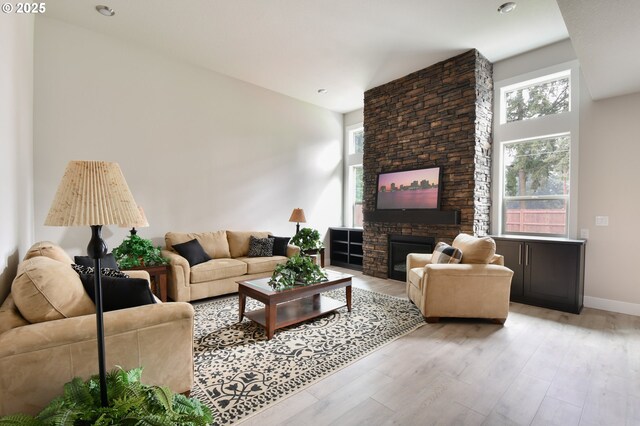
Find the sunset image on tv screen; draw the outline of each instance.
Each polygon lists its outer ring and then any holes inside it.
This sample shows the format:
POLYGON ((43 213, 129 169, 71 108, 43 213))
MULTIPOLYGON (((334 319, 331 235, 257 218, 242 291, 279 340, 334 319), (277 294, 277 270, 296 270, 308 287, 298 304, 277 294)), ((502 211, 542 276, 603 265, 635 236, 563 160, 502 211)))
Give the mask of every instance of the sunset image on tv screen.
POLYGON ((382 173, 378 176, 377 197, 377 209, 383 210, 388 209, 434 209, 438 208, 438 200, 439 180, 440 170, 438 166, 433 168, 389 173, 382 173))

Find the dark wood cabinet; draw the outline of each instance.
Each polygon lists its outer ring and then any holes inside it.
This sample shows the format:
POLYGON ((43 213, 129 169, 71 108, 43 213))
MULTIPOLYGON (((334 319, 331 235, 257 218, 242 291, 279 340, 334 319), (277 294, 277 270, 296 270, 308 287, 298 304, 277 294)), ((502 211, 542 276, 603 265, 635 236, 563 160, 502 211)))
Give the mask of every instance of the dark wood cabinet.
POLYGON ((496 252, 504 256, 506 266, 514 271, 511 289, 511 300, 517 302, 575 313, 580 313, 583 306, 584 280, 584 265, 586 241, 557 238, 531 237, 493 236, 496 243, 496 252))
POLYGON ((330 259, 331 265, 357 270, 362 270, 363 262, 363 230, 360 228, 329 228, 330 259))

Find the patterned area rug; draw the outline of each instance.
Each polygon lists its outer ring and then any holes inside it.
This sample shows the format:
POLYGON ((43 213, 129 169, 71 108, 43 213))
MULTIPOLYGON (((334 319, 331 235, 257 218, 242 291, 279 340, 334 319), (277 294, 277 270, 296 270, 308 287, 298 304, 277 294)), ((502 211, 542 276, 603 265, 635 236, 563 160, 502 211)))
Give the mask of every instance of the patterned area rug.
MULTIPOLYGON (((317 319, 276 331, 274 338, 268 342, 262 327, 245 318, 238 324, 238 297, 234 296, 194 305, 195 311, 195 383, 191 394, 211 407, 219 425, 230 424, 257 412, 342 368, 393 340, 423 325, 424 321, 418 309, 409 301, 353 287, 351 314, 345 307, 317 319)), ((345 291, 341 289, 322 294, 344 302, 345 291)), ((247 311, 262 308, 262 304, 247 297, 247 311)))

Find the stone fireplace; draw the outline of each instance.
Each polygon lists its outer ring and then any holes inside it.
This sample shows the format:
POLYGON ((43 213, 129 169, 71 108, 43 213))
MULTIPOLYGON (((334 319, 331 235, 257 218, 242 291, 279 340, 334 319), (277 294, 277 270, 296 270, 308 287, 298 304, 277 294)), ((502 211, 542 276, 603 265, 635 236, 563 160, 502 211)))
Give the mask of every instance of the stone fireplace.
POLYGON ((451 242, 460 231, 484 236, 488 232, 490 213, 491 135, 493 91, 492 64, 475 49, 365 92, 364 107, 365 148, 363 162, 364 176, 363 273, 382 278, 389 278, 389 236, 433 237, 435 241, 451 242), (437 223, 433 224, 417 223, 408 219, 404 222, 387 222, 374 217, 377 173, 424 167, 439 166, 443 168, 441 210, 458 212, 458 224, 437 223))

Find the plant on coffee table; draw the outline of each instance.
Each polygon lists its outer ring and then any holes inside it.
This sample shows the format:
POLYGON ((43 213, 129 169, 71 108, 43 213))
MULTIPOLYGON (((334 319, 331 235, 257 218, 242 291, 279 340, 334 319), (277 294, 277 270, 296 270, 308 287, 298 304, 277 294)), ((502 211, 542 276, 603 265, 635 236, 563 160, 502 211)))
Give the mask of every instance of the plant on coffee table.
POLYGON ((314 261, 312 257, 295 255, 288 259, 286 263, 277 265, 269 282, 270 285, 276 290, 281 290, 292 287, 296 285, 308 285, 324 281, 327 281, 327 275, 314 261))

